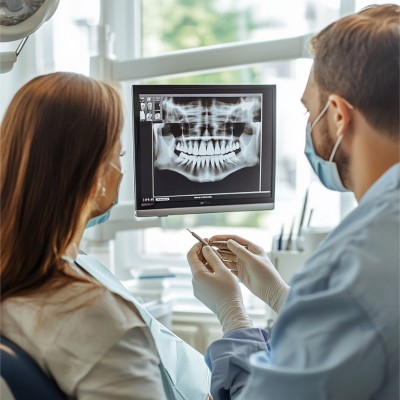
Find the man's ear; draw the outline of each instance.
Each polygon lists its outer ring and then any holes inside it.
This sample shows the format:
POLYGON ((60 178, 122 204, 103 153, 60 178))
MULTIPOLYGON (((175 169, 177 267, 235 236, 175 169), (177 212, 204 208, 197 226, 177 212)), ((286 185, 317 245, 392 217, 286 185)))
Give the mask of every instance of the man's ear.
POLYGON ((344 134, 349 128, 351 124, 352 120, 352 113, 351 111, 355 108, 347 100, 340 96, 336 94, 332 94, 329 96, 329 100, 333 108, 333 115, 337 130, 337 135, 338 137, 344 134))

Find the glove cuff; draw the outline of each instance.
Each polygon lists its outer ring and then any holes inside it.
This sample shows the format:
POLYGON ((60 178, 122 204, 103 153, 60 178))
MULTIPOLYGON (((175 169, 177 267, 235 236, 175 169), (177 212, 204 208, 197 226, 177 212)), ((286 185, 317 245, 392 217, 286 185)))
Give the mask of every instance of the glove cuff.
POLYGON ((270 289, 269 293, 266 297, 268 298, 264 301, 278 314, 281 307, 287 296, 290 286, 288 286, 283 280, 279 282, 278 282, 271 288, 270 289))
POLYGON ((220 304, 217 311, 217 316, 222 326, 222 329, 224 334, 235 329, 248 328, 253 326, 252 322, 245 310, 242 300, 237 298, 228 297, 222 302, 220 304))

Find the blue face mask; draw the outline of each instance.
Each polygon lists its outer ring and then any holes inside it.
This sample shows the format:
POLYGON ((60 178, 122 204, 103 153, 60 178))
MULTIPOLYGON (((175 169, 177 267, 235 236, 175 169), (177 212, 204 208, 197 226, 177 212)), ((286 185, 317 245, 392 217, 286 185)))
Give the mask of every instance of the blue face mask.
POLYGON ((111 208, 104 213, 89 220, 89 221, 86 226, 86 229, 97 225, 105 222, 109 219, 111 211, 111 208))
POLYGON ((326 188, 337 191, 344 192, 348 191, 348 189, 344 187, 337 169, 337 164, 333 160, 339 145, 344 135, 340 135, 331 153, 329 160, 325 160, 316 154, 313 144, 311 134, 314 127, 319 121, 329 107, 329 100, 324 108, 312 124, 308 122, 306 130, 306 137, 305 154, 313 169, 319 178, 321 182, 326 188))

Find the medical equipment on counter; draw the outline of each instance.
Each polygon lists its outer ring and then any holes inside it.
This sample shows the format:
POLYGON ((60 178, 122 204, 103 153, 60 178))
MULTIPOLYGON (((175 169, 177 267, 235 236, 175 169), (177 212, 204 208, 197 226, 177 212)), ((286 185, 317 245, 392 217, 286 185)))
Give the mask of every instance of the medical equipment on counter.
POLYGON ((272 249, 268 255, 271 261, 287 284, 295 272, 304 264, 305 260, 309 257, 319 244, 330 232, 333 229, 329 227, 303 227, 302 232, 300 237, 292 237, 290 248, 287 248, 288 238, 274 237, 272 249), (283 241, 281 247, 278 246, 279 240, 283 241), (299 242, 301 242, 301 246, 297 247, 299 242))

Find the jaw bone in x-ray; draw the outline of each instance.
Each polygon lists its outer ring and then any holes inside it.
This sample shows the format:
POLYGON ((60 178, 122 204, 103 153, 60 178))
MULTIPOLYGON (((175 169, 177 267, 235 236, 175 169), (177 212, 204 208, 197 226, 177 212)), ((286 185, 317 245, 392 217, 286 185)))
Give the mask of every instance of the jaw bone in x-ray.
POLYGON ((260 120, 261 100, 259 96, 240 98, 226 98, 222 101, 208 97, 180 104, 174 101, 174 98, 164 98, 162 103, 163 123, 153 123, 154 153, 154 164, 157 169, 174 171, 195 182, 213 182, 221 180, 232 173, 246 167, 254 166, 260 161, 260 140, 261 124, 260 120))

